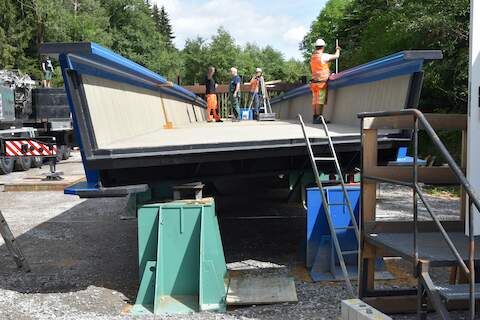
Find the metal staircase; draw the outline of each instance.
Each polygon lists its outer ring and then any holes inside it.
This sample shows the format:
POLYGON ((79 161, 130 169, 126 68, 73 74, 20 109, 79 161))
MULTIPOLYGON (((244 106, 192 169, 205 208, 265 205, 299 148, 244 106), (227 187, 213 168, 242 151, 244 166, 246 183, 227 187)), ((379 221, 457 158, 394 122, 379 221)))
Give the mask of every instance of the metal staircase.
POLYGON ((376 112, 362 113, 358 115, 362 122, 362 201, 360 245, 360 272, 359 294, 362 299, 374 302, 388 296, 390 307, 394 304, 394 297, 403 303, 408 295, 416 300, 418 319, 426 319, 429 305, 433 307, 442 320, 451 319, 448 309, 449 302, 463 300, 468 301, 469 309, 468 319, 475 320, 475 303, 479 296, 476 292, 477 288, 475 277, 475 260, 479 258, 480 252, 475 246, 473 207, 480 210, 480 200, 462 171, 439 138, 434 129, 461 130, 466 133, 466 115, 425 115, 413 108, 394 112, 376 112), (417 280, 417 288, 412 290, 375 290, 374 285, 373 272, 370 261, 381 253, 399 255, 413 264, 413 273, 417 280), (376 220, 375 216, 376 198, 376 190, 378 182, 400 185, 412 188, 413 204, 413 221, 395 221, 390 223, 376 220), (377 164, 377 132, 381 129, 403 129, 412 130, 413 152, 413 161, 411 165, 402 169, 398 168, 393 169, 377 164), (421 188, 420 183, 440 185, 454 184, 461 185, 465 211, 469 215, 465 228, 464 221, 440 221, 421 188), (449 167, 419 167, 418 154, 418 130, 424 130, 449 167), (468 284, 435 285, 430 275, 431 267, 457 267, 467 279, 468 284), (431 221, 418 221, 418 202, 422 203, 430 217, 431 221))
POLYGON ((319 189, 323 205, 324 203, 325 214, 334 246, 336 254, 338 258, 345 282, 351 296, 354 297, 356 296, 351 283, 344 257, 348 255, 357 255, 359 250, 354 250, 342 251, 337 234, 338 231, 344 231, 347 229, 354 229, 357 241, 359 240, 359 231, 350 200, 345 186, 345 182, 335 150, 328 127, 323 116, 320 116, 323 128, 328 144, 331 157, 317 157, 314 155, 310 139, 308 136, 302 116, 298 115, 299 120, 303 133, 308 153, 311 163, 314 175, 315 181, 319 189), (329 162, 333 163, 341 186, 344 197, 344 200, 348 208, 349 215, 352 222, 352 226, 339 228, 334 226, 332 219, 330 207, 336 205, 345 205, 342 203, 330 203, 326 195, 324 187, 320 178, 320 174, 317 165, 318 162, 329 162))

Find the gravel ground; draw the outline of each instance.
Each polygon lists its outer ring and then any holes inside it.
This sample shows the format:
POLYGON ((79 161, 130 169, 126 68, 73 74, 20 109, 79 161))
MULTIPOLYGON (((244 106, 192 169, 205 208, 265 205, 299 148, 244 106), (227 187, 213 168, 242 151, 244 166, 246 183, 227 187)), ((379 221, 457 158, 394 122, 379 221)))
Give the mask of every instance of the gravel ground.
MULTIPOLYGON (((119 220, 126 207, 126 199, 95 199, 83 200, 56 192, 28 192, 4 193, 0 194, 1 208, 32 267, 32 273, 26 274, 17 271, 4 245, 0 241, 0 319, 139 319, 128 315, 128 311, 134 302, 138 284, 136 238, 136 220, 119 220)), ((347 294, 341 283, 312 283, 304 267, 304 238, 305 222, 303 208, 278 201, 285 194, 259 181, 242 181, 218 186, 225 193, 216 197, 225 254, 230 269, 250 269, 254 273, 278 272, 293 275, 299 302, 294 304, 261 305, 231 308, 224 314, 203 313, 184 315, 145 317, 140 319, 266 319, 338 319, 340 302, 347 294), (254 216, 270 217, 260 220, 254 216)), ((384 185, 381 190, 378 216, 389 220, 394 213, 407 220, 410 215, 406 203, 411 197, 411 190, 384 185)), ((435 198, 434 206, 445 217, 455 220, 459 203, 455 199, 435 198)), ((409 266, 403 266, 398 276, 408 279, 409 266)), ((413 315, 403 316, 394 314, 393 319, 416 319, 413 315)), ((446 276, 444 271, 436 277, 444 282, 446 276)), ((455 319, 463 319, 460 313, 455 315, 455 319)))

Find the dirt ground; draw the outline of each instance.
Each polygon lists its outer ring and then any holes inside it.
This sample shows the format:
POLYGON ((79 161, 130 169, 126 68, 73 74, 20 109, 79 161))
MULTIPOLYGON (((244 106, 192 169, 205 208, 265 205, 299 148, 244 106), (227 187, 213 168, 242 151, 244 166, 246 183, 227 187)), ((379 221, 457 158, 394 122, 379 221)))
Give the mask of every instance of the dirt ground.
MULTIPOLYGON (((3 243, 0 241, 0 319, 138 319, 129 315, 138 287, 136 220, 123 220, 119 217, 126 212, 126 199, 92 199, 84 200, 57 192, 0 192, 0 207, 10 225, 32 268, 32 272, 26 274, 17 270, 3 243)), ((287 273, 294 276, 299 303, 230 308, 226 314, 202 313, 187 315, 144 317, 150 319, 338 319, 340 300, 348 297, 342 283, 313 283, 304 267, 305 213, 303 206, 285 203, 285 191, 278 188, 282 183, 281 179, 220 182, 217 186, 223 194, 215 196, 225 254, 230 269, 246 268, 259 272, 274 272, 287 273)), ((407 220, 410 216, 408 202, 411 197, 410 190, 384 185, 379 195, 380 204, 378 214, 383 219, 389 219, 395 215, 407 220)), ((435 198, 434 207, 442 213, 443 218, 453 219, 457 217, 458 199, 435 198)), ((408 266, 399 263, 397 281, 409 283, 408 266)), ((77 162, 58 166, 60 171, 81 171, 81 163, 77 162)), ((393 315, 394 319, 415 319, 414 315, 393 315)), ((444 282, 447 274, 442 270, 436 278, 444 282)), ((457 313, 454 318, 462 319, 464 313, 457 313)), ((0 177, 0 184, 5 182, 6 177, 0 177)))

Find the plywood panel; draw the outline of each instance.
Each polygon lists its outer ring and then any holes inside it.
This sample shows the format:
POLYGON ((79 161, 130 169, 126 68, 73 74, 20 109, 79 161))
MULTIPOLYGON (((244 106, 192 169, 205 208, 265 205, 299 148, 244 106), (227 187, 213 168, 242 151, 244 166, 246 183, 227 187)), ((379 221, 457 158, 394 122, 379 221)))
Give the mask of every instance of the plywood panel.
POLYGON ((165 123, 165 118, 161 107, 160 96, 151 91, 125 84, 95 77, 84 75, 82 78, 89 111, 97 143, 99 147, 125 139, 161 129, 165 123))
POLYGON ((358 125, 357 113, 362 112, 396 110, 400 110, 404 108, 407 100, 411 76, 407 75, 374 82, 345 87, 336 90, 336 96, 332 121, 333 122, 351 125, 358 125))
POLYGON ((197 106, 193 107, 191 104, 180 101, 153 91, 126 84, 91 76, 83 75, 82 80, 92 124, 98 147, 101 148, 137 137, 144 136, 156 131, 158 139, 162 137, 163 128, 167 121, 172 122, 174 127, 186 125, 192 122, 205 120, 205 109, 197 106))
POLYGON ((206 109, 203 108, 198 106, 194 106, 194 110, 196 117, 197 121, 200 122, 206 121, 207 119, 206 109))
MULTIPOLYGON (((407 75, 388 79, 329 90, 327 103, 324 110, 324 114, 325 118, 333 123, 355 126, 360 125, 356 115, 361 112, 376 111, 400 110, 404 108, 407 100, 411 76, 407 75)), ((304 120, 308 121, 312 118, 311 101, 311 94, 310 91, 302 95, 276 103, 272 107, 282 120, 295 120, 298 114, 301 114, 304 120)))

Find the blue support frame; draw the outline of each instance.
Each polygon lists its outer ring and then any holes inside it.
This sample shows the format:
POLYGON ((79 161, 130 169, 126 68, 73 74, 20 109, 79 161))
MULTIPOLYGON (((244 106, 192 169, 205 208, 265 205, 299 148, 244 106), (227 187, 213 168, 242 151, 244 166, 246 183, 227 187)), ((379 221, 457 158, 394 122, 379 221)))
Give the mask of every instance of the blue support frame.
POLYGON ((86 146, 81 136, 80 121, 74 106, 74 95, 78 93, 78 88, 72 87, 68 80, 69 76, 69 72, 73 71, 77 75, 89 75, 128 84, 158 92, 171 96, 186 102, 206 108, 206 102, 193 93, 176 84, 164 86, 169 82, 165 78, 150 70, 95 43, 87 42, 82 43, 51 43, 43 44, 40 49, 40 54, 48 54, 54 56, 58 56, 63 77, 68 101, 72 115, 73 125, 75 133, 80 149, 84 168, 87 181, 76 184, 65 189, 63 193, 75 195, 87 191, 91 192, 100 190, 102 187, 100 184, 100 174, 98 170, 93 170, 88 167, 87 160, 86 148, 91 149, 91 146, 86 146))

